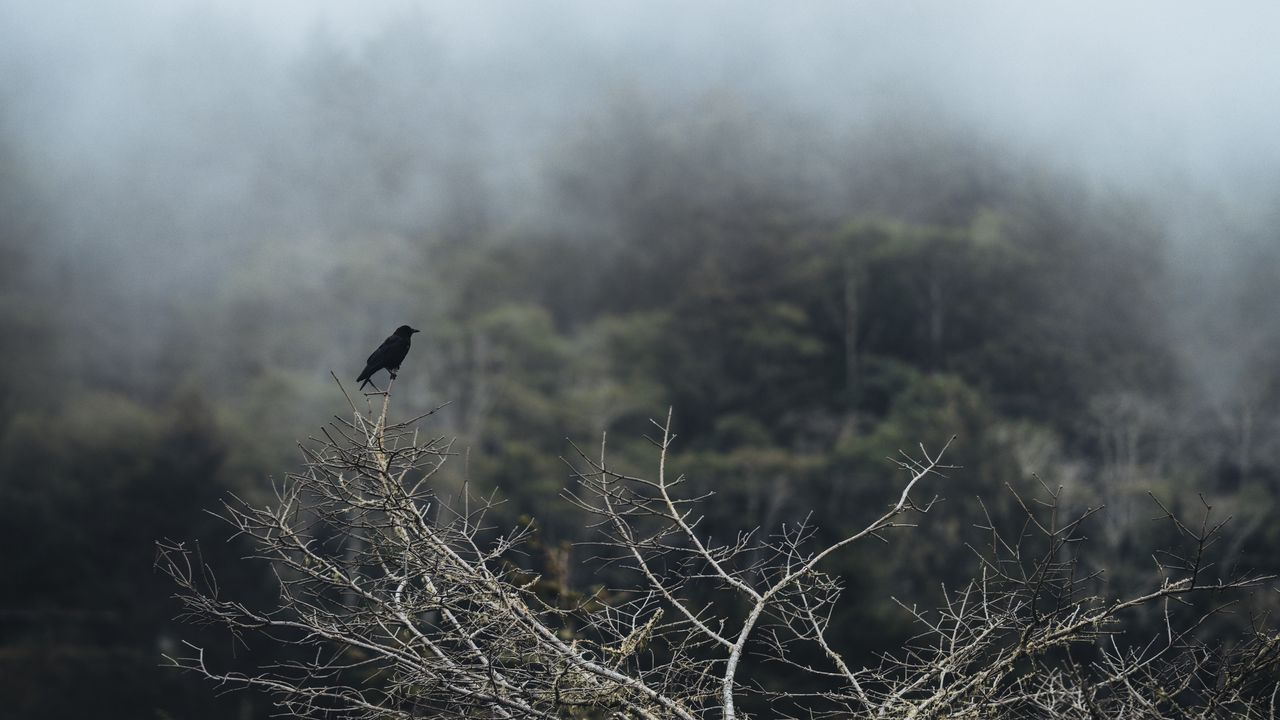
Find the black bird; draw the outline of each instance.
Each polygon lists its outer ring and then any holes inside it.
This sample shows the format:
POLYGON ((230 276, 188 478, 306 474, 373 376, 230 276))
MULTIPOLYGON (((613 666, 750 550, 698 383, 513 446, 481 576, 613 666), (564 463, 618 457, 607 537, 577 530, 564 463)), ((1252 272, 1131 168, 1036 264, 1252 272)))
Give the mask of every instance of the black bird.
POLYGON ((377 348, 368 358, 366 367, 355 380, 361 382, 360 389, 371 382, 370 377, 379 370, 384 369, 388 370, 390 377, 394 379, 401 364, 410 349, 411 341, 411 335, 420 331, 403 324, 377 348))

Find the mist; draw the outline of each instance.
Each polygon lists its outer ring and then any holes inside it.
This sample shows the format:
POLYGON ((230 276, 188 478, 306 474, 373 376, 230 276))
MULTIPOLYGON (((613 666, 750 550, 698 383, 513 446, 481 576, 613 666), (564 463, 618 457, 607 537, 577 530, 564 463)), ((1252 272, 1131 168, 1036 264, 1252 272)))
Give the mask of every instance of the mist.
MULTIPOLYGON (((297 440, 346 406, 329 372, 349 385, 369 351, 398 324, 422 328, 395 388, 408 416, 450 402, 431 422, 465 450, 465 465, 440 477, 505 492, 511 519, 534 516, 550 542, 581 540, 583 520, 559 507, 564 439, 609 433, 625 463, 642 463, 647 420, 673 407, 691 477, 725 498, 706 526, 730 537, 743 516, 766 525, 818 514, 830 526, 865 508, 894 448, 961 433, 958 496, 985 495, 1038 474, 1117 514, 1098 534, 1121 563, 1116 586, 1139 572, 1144 492, 1207 493, 1245 524, 1235 549, 1274 572, 1274 533, 1264 519, 1280 499, 1280 385, 1273 376, 1280 338, 1274 289, 1280 280, 1280 59, 1276 3, 772 2, 536 2, 52 0, 0 4, 0 369, 0 485, 10 546, 48 535, 48 549, 21 561, 32 588, 0 597, 14 648, 53 635, 74 646, 128 647, 150 673, 155 648, 174 642, 173 606, 144 561, 159 536, 221 538, 202 512, 227 491, 268 498, 270 476, 294 467, 297 440), (123 641, 83 618, 84 605, 106 608, 123 641)), ((955 570, 954 555, 893 547, 879 589, 900 593, 955 570)), ((165 679, 119 708, 175 708, 173 717, 201 717, 204 687, 165 679)), ((891 623, 856 648, 870 656, 901 640, 891 623)), ((117 691, 105 661, 94 672, 107 695, 117 691)))
MULTIPOLYGON (((502 226, 554 223, 546 169, 580 134, 629 102, 648 109, 653 127, 683 122, 691 105, 727 101, 741 122, 773 128, 811 150, 795 162, 814 165, 847 134, 887 126, 929 126, 987 143, 985 152, 1046 162, 1107 192, 1139 196, 1164 218, 1178 265, 1196 269, 1185 281, 1220 289, 1237 250, 1256 242, 1276 209, 1280 77, 1270 35, 1280 11, 1265 2, 1221 6, 1078 3, 1049 7, 1012 3, 818 3, 788 8, 764 3, 652 3, 603 7, 590 3, 310 3, 123 2, 103 5, 57 2, 3 8, 3 130, 9 156, 44 208, 41 256, 111 287, 137 328, 152 329, 171 295, 224 289, 247 264, 273 263, 283 283, 324 274, 327 243, 360 242, 370 235, 432 233, 460 213, 482 214, 502 226), (317 103, 349 104, 347 127, 317 126, 317 103), (362 74, 361 59, 396 56, 378 77, 362 74), (262 244, 289 244, 290 251, 260 258, 262 244), (348 75, 307 77, 337 67, 348 75)), ((1179 293, 1187 302, 1214 301, 1213 291, 1179 293)), ((834 179, 821 189, 840 202, 834 179)), ((823 168, 806 167, 821 187, 823 168)))

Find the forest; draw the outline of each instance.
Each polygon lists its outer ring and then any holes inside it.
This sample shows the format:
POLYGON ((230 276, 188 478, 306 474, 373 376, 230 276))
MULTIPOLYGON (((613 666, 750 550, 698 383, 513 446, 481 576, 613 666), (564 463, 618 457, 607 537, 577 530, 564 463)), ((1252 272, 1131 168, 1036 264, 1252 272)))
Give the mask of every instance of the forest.
MULTIPOLYGON (((424 16, 411 14, 352 44, 316 28, 287 53, 245 36, 234 23, 189 17, 130 53, 110 33, 47 67, 36 32, 0 53, 0 187, 0 545, 7 549, 0 595, 0 702, 16 717, 266 718, 271 699, 257 692, 221 694, 201 677, 161 667, 161 656, 198 639, 235 668, 258 664, 274 650, 182 621, 173 580, 155 567, 158 540, 197 546, 227 595, 268 601, 276 591, 271 572, 213 511, 229 496, 269 503, 275 480, 301 467, 299 448, 348 405, 331 372, 348 388, 370 350, 400 323, 421 329, 394 387, 397 420, 434 410, 421 432, 451 439, 452 454, 431 480, 441 497, 468 490, 498 500, 488 519, 498 528, 527 528, 533 539, 512 562, 554 580, 551 595, 597 588, 589 514, 565 499, 574 447, 597 447, 606 432, 612 463, 638 475, 653 471, 652 422, 672 415, 669 466, 686 478, 690 496, 710 493, 698 531, 714 539, 808 522, 824 544, 858 531, 896 500, 898 452, 945 445, 953 469, 926 489, 939 500, 907 538, 851 547, 825 566, 847 584, 833 631, 847 657, 864 663, 901 647, 917 630, 894 597, 931 607, 978 572, 984 518, 1018 519, 1018 497, 1061 486, 1064 513, 1104 507, 1086 526, 1085 568, 1104 571, 1106 591, 1123 595, 1160 577, 1151 552, 1177 540, 1159 520, 1167 510, 1224 521, 1218 575, 1278 573, 1280 470, 1279 176, 1272 172, 1239 197, 1182 178, 1155 186, 1103 176, 995 130, 915 103, 848 91, 856 112, 782 99, 774 80, 677 71, 685 56, 637 45, 571 77, 584 49, 553 49, 521 66, 553 31, 538 23, 502 51, 458 55, 424 16)), ((1248 600, 1250 614, 1275 609, 1274 585, 1248 600)))

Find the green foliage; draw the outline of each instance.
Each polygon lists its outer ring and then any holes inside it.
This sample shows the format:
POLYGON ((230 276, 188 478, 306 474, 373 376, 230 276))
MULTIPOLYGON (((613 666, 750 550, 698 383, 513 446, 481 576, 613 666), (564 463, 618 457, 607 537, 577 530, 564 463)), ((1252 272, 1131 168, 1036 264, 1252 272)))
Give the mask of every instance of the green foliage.
POLYGON ((31 584, 7 584, 6 605, 70 604, 74 607, 110 607, 144 615, 133 585, 150 565, 149 550, 158 534, 176 536, 213 526, 199 509, 214 504, 225 490, 220 473, 226 450, 204 401, 196 395, 179 396, 163 412, 153 412, 117 395, 94 393, 72 399, 63 412, 39 411, 17 415, 0 441, 0 473, 4 478, 0 523, 7 547, 22 548, 38 537, 38 552, 14 553, 9 567, 31 584))
MULTIPOLYGON (((229 488, 253 498, 271 492, 267 477, 294 467, 297 441, 345 406, 327 372, 349 384, 368 350, 401 321, 423 328, 396 386, 397 399, 421 412, 447 401, 431 431, 457 437, 455 459, 437 481, 497 489, 507 500, 499 525, 534 515, 547 549, 588 537, 585 520, 561 502, 569 437, 589 451, 606 430, 612 462, 632 473, 653 475, 649 420, 673 408, 678 439, 671 469, 689 476, 689 492, 715 492, 702 528, 719 540, 758 524, 767 532, 808 519, 827 539, 864 524, 884 507, 900 480, 886 455, 958 436, 948 457, 963 467, 929 488, 945 499, 910 541, 859 549, 831 560, 830 572, 859 580, 837 622, 847 630, 844 649, 870 656, 901 641, 906 619, 883 599, 969 577, 975 494, 998 516, 1010 511, 1005 485, 1024 487, 1033 473, 1068 485, 1077 506, 1124 500, 1124 521, 1102 532, 1118 556, 1143 532, 1144 492, 1206 488, 1242 516, 1241 562, 1274 570, 1275 523, 1262 522, 1280 483, 1280 452, 1270 439, 1280 427, 1280 386, 1271 378, 1280 330, 1269 310, 1278 261, 1265 251, 1241 275, 1236 321, 1251 337, 1241 386, 1202 399, 1189 389, 1166 318, 1167 248, 1159 221, 1131 199, 1091 192, 1080 182, 1031 164, 1017 165, 974 137, 903 123, 837 139, 721 95, 683 109, 657 108, 628 95, 564 138, 538 168, 551 204, 530 215, 485 198, 483 183, 463 170, 431 176, 438 165, 468 167, 464 149, 436 147, 412 132, 419 124, 450 121, 447 101, 422 106, 377 79, 406 74, 429 87, 438 75, 410 70, 434 59, 401 42, 358 58, 319 37, 281 83, 306 110, 307 123, 257 151, 268 208, 232 223, 234 239, 201 250, 233 258, 201 286, 167 294, 159 311, 105 280, 90 260, 68 272, 41 252, 40 199, 0 145, 0 377, 0 542, 11 551, 0 596, 5 611, 103 612, 86 626, 55 618, 16 624, 3 649, 27 652, 49 632, 69 654, 97 644, 151 663, 172 611, 150 572, 151 542, 158 537, 223 539, 204 514, 229 488), (1093 399, 1123 391, 1162 409, 1122 469, 1093 399)), ((1120 574, 1145 572, 1146 557, 1126 561, 1120 574)), ((246 574, 226 581, 256 587, 246 574)))
MULTIPOLYGON (((0 585, 0 603, 11 623, 0 659, 0 694, 13 711, 25 717, 54 717, 76 703, 60 698, 53 700, 28 675, 73 673, 82 692, 103 694, 140 713, 163 704, 180 708, 184 682, 166 682, 156 666, 156 644, 173 633, 169 585, 150 568, 157 537, 217 537, 225 532, 203 509, 214 507, 229 488, 223 469, 228 450, 207 401, 194 392, 180 393, 155 411, 114 393, 91 392, 68 397, 62 405, 15 414, 0 438, 0 540, 7 550, 5 572, 11 581, 0 585)), ((214 542, 206 558, 223 565, 239 555, 239 545, 214 542)), ((230 567, 224 581, 252 592, 257 580, 246 569, 230 567)))

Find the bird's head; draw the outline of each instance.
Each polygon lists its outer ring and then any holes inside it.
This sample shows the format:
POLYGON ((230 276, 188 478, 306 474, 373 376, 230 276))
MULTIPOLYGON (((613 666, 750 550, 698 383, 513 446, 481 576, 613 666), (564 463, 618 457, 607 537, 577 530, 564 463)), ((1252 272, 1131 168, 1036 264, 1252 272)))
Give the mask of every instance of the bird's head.
POLYGON ((413 333, 419 332, 420 331, 407 325, 402 325, 395 330, 394 334, 408 339, 413 333))

